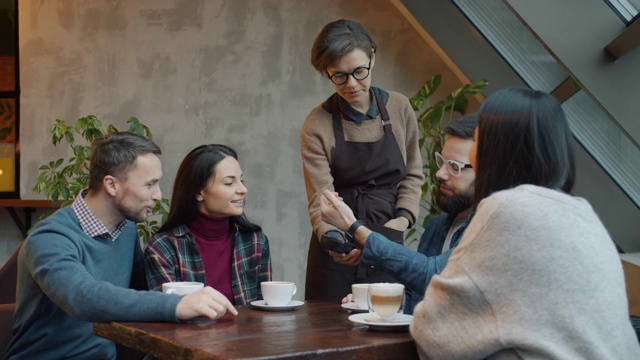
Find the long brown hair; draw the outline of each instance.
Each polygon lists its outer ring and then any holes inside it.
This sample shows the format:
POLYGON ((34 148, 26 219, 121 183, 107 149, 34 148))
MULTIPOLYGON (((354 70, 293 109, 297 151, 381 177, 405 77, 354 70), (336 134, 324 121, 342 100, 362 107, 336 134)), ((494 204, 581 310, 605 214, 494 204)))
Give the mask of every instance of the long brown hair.
MULTIPOLYGON (((198 211, 198 203, 196 199, 196 195, 207 186, 209 179, 215 175, 215 171, 217 164, 227 157, 232 157, 238 161, 237 153, 228 146, 216 144, 202 145, 192 150, 183 160, 178 170, 174 184, 170 209, 167 220, 158 231, 161 232, 168 231, 178 226, 189 224, 196 216, 198 211)), ((243 229, 251 231, 259 231, 261 227, 249 221, 244 213, 239 216, 232 216, 231 221, 243 229)))

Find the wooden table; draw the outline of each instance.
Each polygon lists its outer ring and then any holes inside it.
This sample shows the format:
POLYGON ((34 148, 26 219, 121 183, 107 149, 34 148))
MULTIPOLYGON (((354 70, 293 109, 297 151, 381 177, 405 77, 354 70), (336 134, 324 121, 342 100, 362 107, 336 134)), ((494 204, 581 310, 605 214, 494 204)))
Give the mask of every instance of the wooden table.
POLYGON ((367 326, 354 323, 347 319, 351 313, 335 303, 315 301, 309 301, 294 310, 279 312, 264 311, 250 306, 238 306, 239 316, 234 316, 228 313, 216 322, 174 323, 144 323, 122 322, 98 323, 94 324, 94 333, 117 343, 154 356, 161 359, 365 359, 418 359, 415 343, 407 330, 393 332, 369 330, 367 326))
POLYGON ((4 199, 0 199, 0 207, 6 208, 18 228, 24 237, 26 237, 28 231, 31 227, 32 223, 31 215, 35 210, 37 208, 58 208, 62 201, 53 202, 49 200, 40 200, 4 199), (23 208, 25 215, 25 223, 22 222, 15 209, 16 208, 23 208))

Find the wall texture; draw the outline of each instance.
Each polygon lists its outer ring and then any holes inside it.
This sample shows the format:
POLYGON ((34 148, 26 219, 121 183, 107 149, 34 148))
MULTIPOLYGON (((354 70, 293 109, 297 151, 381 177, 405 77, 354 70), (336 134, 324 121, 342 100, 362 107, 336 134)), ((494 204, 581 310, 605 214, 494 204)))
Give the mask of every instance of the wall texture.
POLYGON ((263 226, 271 242, 275 278, 295 281, 303 289, 310 228, 299 151, 299 129, 309 111, 334 92, 330 83, 310 66, 310 47, 316 35, 325 23, 341 18, 350 18, 363 22, 379 44, 372 84, 412 96, 427 78, 438 72, 444 75, 443 93, 459 86, 449 69, 431 50, 389 1, 381 0, 259 0, 167 0, 55 1, 20 1, 21 143, 21 198, 37 198, 30 190, 36 180, 38 165, 64 155, 67 149, 52 148, 48 130, 56 118, 72 121, 90 113, 124 130, 129 116, 135 116, 150 126, 161 149, 164 174, 162 188, 165 197, 169 197, 178 165, 188 151, 202 143, 225 143, 238 151, 249 192, 246 210, 249 217, 263 226))

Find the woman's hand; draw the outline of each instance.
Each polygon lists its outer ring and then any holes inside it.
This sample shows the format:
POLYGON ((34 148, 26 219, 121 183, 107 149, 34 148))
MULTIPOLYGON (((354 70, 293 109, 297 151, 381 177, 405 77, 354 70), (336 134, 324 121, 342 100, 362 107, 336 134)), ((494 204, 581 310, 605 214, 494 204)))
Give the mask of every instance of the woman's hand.
POLYGON ((344 304, 345 303, 349 303, 353 301, 353 297, 351 293, 347 295, 347 296, 343 298, 341 302, 344 304))
POLYGON ((324 190, 320 200, 321 200, 320 208, 321 212, 322 220, 336 227, 342 231, 346 231, 356 220, 352 211, 336 194, 328 190, 324 190))
POLYGON ((409 222, 407 218, 403 217, 397 217, 399 218, 392 219, 385 223, 384 226, 395 230, 403 232, 408 228, 409 224, 409 222))

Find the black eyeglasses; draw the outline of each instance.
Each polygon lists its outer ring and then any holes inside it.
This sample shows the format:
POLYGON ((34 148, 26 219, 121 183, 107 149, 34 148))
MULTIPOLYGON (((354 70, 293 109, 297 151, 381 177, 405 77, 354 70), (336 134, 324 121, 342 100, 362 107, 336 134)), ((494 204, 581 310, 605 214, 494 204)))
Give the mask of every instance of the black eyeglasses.
POLYGON ((349 73, 339 72, 335 73, 332 75, 327 74, 329 79, 336 85, 343 85, 348 81, 348 77, 351 76, 356 80, 362 80, 366 79, 369 75, 371 67, 371 59, 367 68, 363 66, 356 68, 353 72, 349 73))
POLYGON ((457 177, 460 176, 462 170, 466 168, 472 168, 472 165, 463 163, 453 160, 445 159, 439 152, 435 152, 435 158, 437 167, 441 169, 444 164, 448 172, 452 175, 457 177))

